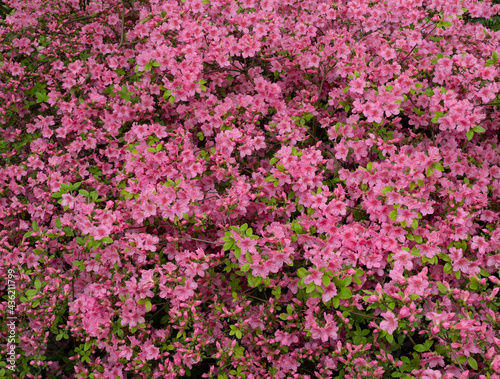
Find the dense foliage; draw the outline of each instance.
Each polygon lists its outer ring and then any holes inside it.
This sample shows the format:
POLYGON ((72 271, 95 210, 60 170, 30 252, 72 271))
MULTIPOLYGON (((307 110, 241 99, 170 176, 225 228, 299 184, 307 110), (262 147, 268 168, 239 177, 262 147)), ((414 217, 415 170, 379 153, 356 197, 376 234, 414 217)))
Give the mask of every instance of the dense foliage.
POLYGON ((14 271, 17 295, 15 306, 8 302, 8 281, 0 281, 2 338, 8 340, 7 316, 16 314, 16 368, 10 369, 3 350, 0 374, 17 378, 175 378, 185 376, 215 378, 500 378, 500 276, 500 244, 499 51, 500 33, 469 20, 490 19, 500 12, 500 6, 476 0, 299 1, 287 0, 153 0, 129 3, 125 1, 8 0, 11 11, 0 27, 0 245, 2 278, 14 271))

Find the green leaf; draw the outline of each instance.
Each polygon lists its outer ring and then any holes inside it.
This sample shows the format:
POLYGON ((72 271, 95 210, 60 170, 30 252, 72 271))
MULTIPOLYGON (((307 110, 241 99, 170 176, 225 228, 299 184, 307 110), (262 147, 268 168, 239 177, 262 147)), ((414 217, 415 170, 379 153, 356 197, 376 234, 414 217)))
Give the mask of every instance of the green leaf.
POLYGON ((41 282, 37 279, 34 284, 35 284, 35 288, 38 290, 40 290, 41 286, 41 282))
POLYGON ((477 370, 478 368, 478 364, 476 360, 472 357, 469 357, 467 360, 468 363, 473 370, 477 370))
POLYGON ((292 225, 292 229, 295 233, 299 234, 302 233, 303 230, 301 225, 297 223, 293 223, 292 225))
POLYGON ((474 134, 474 131, 470 130, 466 133, 467 140, 469 141, 473 138, 474 134))
POLYGON ((412 226, 411 224, 412 229, 416 230, 418 227, 418 220, 416 219, 415 218, 412 222, 412 226))
POLYGON ((145 306, 148 311, 151 311, 152 307, 152 305, 149 299, 147 299, 145 303, 145 306))
POLYGON ((423 186, 424 184, 424 183, 422 179, 417 179, 417 183, 419 186, 423 186))
POLYGON ((443 272, 449 274, 451 274, 453 270, 452 271, 452 266, 450 262, 449 262, 445 264, 443 268, 443 272))
POLYGON ((414 350, 418 352, 424 352, 428 350, 425 346, 421 344, 418 344, 414 346, 414 350))
POLYGON ((109 237, 105 237, 101 240, 105 243, 109 244, 113 243, 113 239, 109 237))
POLYGON ((433 172, 434 174, 434 169, 433 167, 429 167, 427 170, 426 175, 428 177, 432 176, 433 172))
POLYGON ((309 283, 309 284, 306 289, 306 293, 310 293, 314 291, 316 286, 315 286, 314 282, 313 282, 309 283))
POLYGON ((250 268, 250 264, 248 263, 246 263, 242 265, 240 269, 245 272, 249 270, 250 268))
POLYGON ((25 292, 25 294, 28 298, 29 299, 30 299, 39 292, 37 289, 30 289, 25 292))
POLYGON ((39 230, 39 226, 38 226, 36 221, 33 221, 32 223, 32 227, 35 232, 38 232, 39 230))
POLYGON ((61 198, 62 196, 63 195, 59 192, 57 192, 52 194, 51 193, 51 198, 61 198))
POLYGON ((442 172, 444 171, 444 168, 440 162, 437 162, 433 164, 433 167, 438 170, 442 172))
POLYGON ((171 95, 171 90, 165 90, 164 95, 163 93, 163 98, 166 99, 168 99, 171 95))
POLYGON ((93 341, 91 340, 88 341, 87 340, 84 346, 84 351, 88 351, 92 345, 93 343, 93 341))
POLYGON ((341 299, 348 299, 352 298, 352 293, 350 289, 345 287, 341 289, 339 295, 337 296, 341 299))
POLYGON ((438 288, 440 291, 440 292, 445 293, 449 292, 448 291, 446 287, 445 287, 443 283, 439 282, 437 284, 438 288))
POLYGON ((336 296, 331 300, 333 308, 338 308, 340 303, 339 297, 337 296, 336 296))
POLYGON ((492 52, 492 58, 494 63, 496 63, 498 60, 498 53, 496 52, 492 52))
POLYGON ((36 103, 42 103, 48 101, 49 99, 48 95, 44 92, 37 92, 35 93, 36 97, 36 103))
POLYGON ((485 131, 485 129, 481 126, 478 125, 474 127, 473 130, 474 132, 479 133, 484 133, 485 131))
POLYGON ((322 280, 323 285, 326 287, 328 287, 331 282, 331 280, 329 276, 327 275, 323 275, 322 280))
POLYGON ((62 224, 60 218, 57 218, 55 221, 55 225, 57 228, 61 228, 62 226, 62 224))
POLYGON ((241 255, 241 249, 237 247, 234 250, 234 254, 237 259, 239 259, 241 255))
POLYGON ((303 277, 307 275, 308 271, 302 267, 300 267, 297 271, 297 275, 302 278, 303 277))
POLYGON ((89 196, 89 192, 85 190, 81 189, 83 190, 79 190, 79 194, 81 194, 83 196, 88 198, 89 196))
POLYGON ((397 210, 395 209, 393 210, 389 213, 389 218, 394 221, 396 221, 397 217, 397 210))
POLYGON ((233 244, 232 240, 231 242, 226 242, 223 246, 223 250, 226 251, 230 250, 232 248, 233 244))
POLYGON ((382 194, 384 194, 384 195, 389 192, 393 190, 395 188, 391 186, 387 186, 381 190, 382 194))

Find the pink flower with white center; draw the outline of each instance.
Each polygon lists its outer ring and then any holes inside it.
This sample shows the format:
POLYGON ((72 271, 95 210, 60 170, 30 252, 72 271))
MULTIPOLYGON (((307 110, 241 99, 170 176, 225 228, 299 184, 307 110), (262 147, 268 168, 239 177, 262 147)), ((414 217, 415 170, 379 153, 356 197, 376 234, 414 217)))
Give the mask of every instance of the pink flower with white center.
POLYGON ((322 285, 322 281, 323 273, 317 270, 313 269, 310 270, 310 275, 306 276, 304 279, 304 283, 307 285, 313 282, 314 282, 315 285, 320 286, 322 285))
POLYGON ((392 311, 388 311, 381 314, 381 315, 385 320, 380 323, 380 325, 381 329, 387 331, 391 336, 398 327, 398 322, 394 315, 392 311))

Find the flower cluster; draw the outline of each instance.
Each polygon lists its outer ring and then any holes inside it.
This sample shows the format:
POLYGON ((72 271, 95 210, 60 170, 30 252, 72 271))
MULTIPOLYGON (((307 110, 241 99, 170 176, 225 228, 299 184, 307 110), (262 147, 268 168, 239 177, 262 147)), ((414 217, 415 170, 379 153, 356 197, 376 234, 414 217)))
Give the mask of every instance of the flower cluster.
MULTIPOLYGON (((13 378, 131 378, 349 378, 461 378, 498 379, 500 374, 500 140, 500 33, 468 20, 500 14, 500 6, 477 0, 354 0, 295 2, 272 0, 159 0, 88 2, 85 7, 73 0, 7 0, 12 11, 0 24, 0 274, 14 267, 19 274, 17 365, 13 378)), ((7 307, 5 282, 0 282, 1 310, 7 307)), ((0 377, 8 373, 0 364, 0 377)))

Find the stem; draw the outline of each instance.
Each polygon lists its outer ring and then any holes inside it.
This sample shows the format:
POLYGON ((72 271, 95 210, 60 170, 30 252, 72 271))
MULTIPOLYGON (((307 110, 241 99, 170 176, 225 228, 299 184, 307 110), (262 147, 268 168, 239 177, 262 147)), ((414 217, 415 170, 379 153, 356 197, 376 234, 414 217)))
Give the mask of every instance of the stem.
MULTIPOLYGON (((223 244, 212 241, 196 238, 188 236, 181 236, 177 237, 172 237, 175 239, 179 239, 181 238, 193 240, 216 245, 223 246, 223 244)), ((169 241, 162 241, 165 242, 171 242, 169 241)))
POLYGON ((120 43, 118 46, 119 49, 123 44, 124 38, 124 28, 125 20, 124 22, 125 14, 125 5, 123 0, 122 1, 122 9, 121 26, 121 34, 120 43))
MULTIPOLYGON (((326 149, 329 154, 328 154, 330 157, 334 162, 338 172, 342 166, 338 160, 336 159, 335 154, 323 144, 320 146, 322 146, 326 149)), ((306 129, 306 133, 307 133, 313 138, 317 141, 320 142, 319 139, 318 139, 307 130, 306 129)))
POLYGON ((352 314, 359 316, 373 319, 384 320, 383 318, 375 316, 368 315, 355 312, 349 312, 352 314))
MULTIPOLYGON (((416 44, 405 57, 401 63, 400 62, 401 67, 402 65, 405 61, 410 55, 417 46, 417 44, 416 44)), ((422 39, 424 39, 432 33, 437 27, 436 25, 429 33, 425 35, 422 39)))

